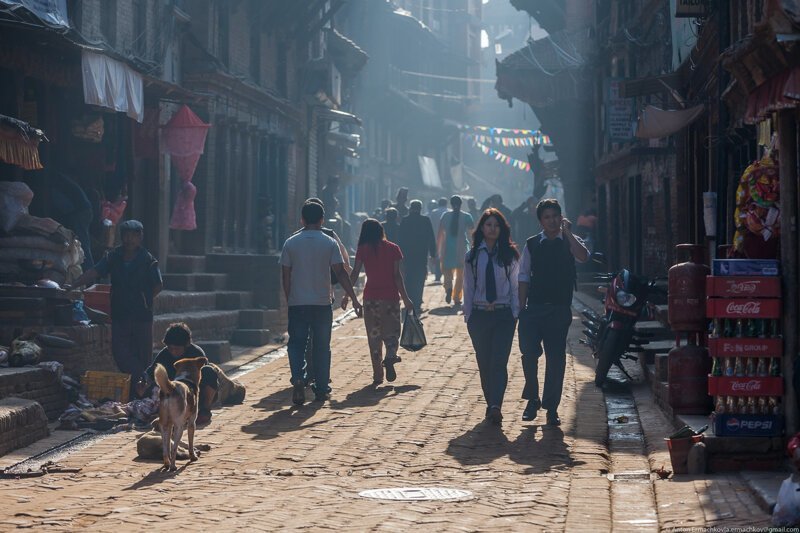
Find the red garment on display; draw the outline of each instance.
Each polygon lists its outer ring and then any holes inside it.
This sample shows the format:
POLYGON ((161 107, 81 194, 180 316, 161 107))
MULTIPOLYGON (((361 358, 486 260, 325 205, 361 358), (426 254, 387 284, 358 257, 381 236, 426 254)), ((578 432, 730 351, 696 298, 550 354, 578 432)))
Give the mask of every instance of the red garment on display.
POLYGON ((391 242, 383 240, 375 247, 368 245, 359 246, 356 255, 356 261, 360 261, 364 264, 367 280, 363 295, 363 300, 399 300, 399 291, 394 279, 394 263, 404 258, 399 246, 391 242))
POLYGON ((193 230, 197 229, 194 202, 197 190, 191 181, 184 182, 176 200, 170 221, 170 229, 181 230, 193 230))

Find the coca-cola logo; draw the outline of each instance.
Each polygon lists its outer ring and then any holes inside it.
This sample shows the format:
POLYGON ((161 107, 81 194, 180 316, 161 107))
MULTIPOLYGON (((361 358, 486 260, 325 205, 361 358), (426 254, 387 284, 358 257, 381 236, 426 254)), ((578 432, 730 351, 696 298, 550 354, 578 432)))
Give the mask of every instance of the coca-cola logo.
POLYGON ((728 292, 734 294, 752 294, 756 292, 757 288, 757 282, 739 282, 737 283, 730 283, 728 286, 728 292))
POLYGON ((726 313, 730 314, 739 315, 745 315, 756 314, 760 313, 760 309, 761 303, 757 301, 748 301, 750 302, 740 303, 730 302, 726 308, 726 313))
POLYGON ((762 385, 761 381, 757 380, 751 380, 747 381, 743 381, 741 382, 735 381, 731 383, 731 388, 732 392, 756 392, 760 390, 762 385))

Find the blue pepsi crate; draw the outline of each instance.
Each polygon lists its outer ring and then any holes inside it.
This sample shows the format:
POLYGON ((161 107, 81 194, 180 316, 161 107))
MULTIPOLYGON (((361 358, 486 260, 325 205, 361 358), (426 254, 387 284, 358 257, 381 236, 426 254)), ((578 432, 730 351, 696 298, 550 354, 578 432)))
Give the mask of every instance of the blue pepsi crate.
POLYGON ((779 276, 779 260, 755 259, 713 259, 713 276, 779 276))
POLYGON ((779 415, 749 414, 720 414, 714 413, 712 416, 712 429, 715 436, 748 437, 767 437, 780 436, 783 432, 783 417, 779 415))

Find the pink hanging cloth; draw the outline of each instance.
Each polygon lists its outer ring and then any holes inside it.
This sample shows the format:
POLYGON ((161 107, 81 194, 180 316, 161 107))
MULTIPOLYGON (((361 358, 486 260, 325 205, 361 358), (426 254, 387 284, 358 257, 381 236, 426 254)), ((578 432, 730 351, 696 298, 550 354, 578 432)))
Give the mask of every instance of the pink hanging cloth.
POLYGON ((164 127, 164 151, 170 154, 172 162, 176 169, 182 181, 182 185, 175 203, 170 222, 170 228, 180 230, 193 230, 197 227, 194 206, 194 200, 197 190, 191 182, 195 170, 200 157, 204 151, 204 145, 208 129, 211 125, 203 122, 188 106, 184 105, 175 113, 164 127))

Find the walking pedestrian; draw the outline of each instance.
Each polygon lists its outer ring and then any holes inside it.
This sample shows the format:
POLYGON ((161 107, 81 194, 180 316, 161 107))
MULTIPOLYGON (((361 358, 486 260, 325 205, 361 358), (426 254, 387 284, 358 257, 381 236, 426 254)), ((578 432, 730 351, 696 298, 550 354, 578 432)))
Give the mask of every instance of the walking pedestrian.
POLYGON ((436 259, 436 242, 430 218, 421 214, 422 204, 421 200, 411 200, 409 210, 409 215, 402 220, 398 234, 398 244, 404 256, 402 264, 404 278, 409 295, 417 314, 421 313, 421 308, 424 286, 428 271, 427 266, 428 256, 436 259))
POLYGON ((467 201, 467 211, 473 218, 474 221, 480 218, 481 210, 480 212, 478 208, 474 197, 470 197, 467 201))
POLYGON ((455 195, 450 199, 451 210, 443 214, 439 225, 437 239, 438 251, 441 262, 444 279, 445 299, 448 304, 452 301, 458 306, 462 301, 463 275, 463 258, 469 244, 468 240, 474 224, 472 216, 461 211, 462 201, 461 196, 455 195))
MULTIPOLYGON (((383 226, 376 220, 368 219, 362 224, 354 266, 350 281, 355 282, 363 265, 367 279, 363 295, 364 301, 364 318, 373 370, 373 384, 377 385, 383 382, 384 368, 387 381, 392 382, 396 379, 395 364, 402 360, 397 356, 401 326, 399 299, 402 299, 406 310, 413 310, 413 304, 407 294, 400 266, 403 255, 399 247, 386 239, 383 226), (382 356, 384 344, 386 351, 385 357, 382 356)), ((346 309, 348 301, 347 295, 342 301, 342 308, 346 309)))
POLYGON ((557 411, 562 393, 566 356, 566 339, 572 319, 571 304, 576 282, 576 261, 585 262, 588 258, 588 251, 582 242, 572 234, 570 221, 563 217, 560 204, 554 199, 544 199, 537 204, 536 212, 543 231, 529 238, 521 255, 519 274, 519 301, 522 310, 519 317, 519 340, 523 369, 526 381, 522 396, 528 402, 522 416, 523 422, 535 419, 539 407, 547 410, 547 424, 552 425, 561 425, 557 411), (539 399, 538 361, 543 352, 542 343, 547 360, 543 396, 539 399))
POLYGON ((405 187, 400 187, 397 193, 395 203, 390 207, 394 207, 397 211, 400 219, 408 215, 409 208, 407 204, 408 198, 409 189, 405 187))
POLYGON ((300 211, 303 230, 289 237, 284 244, 281 256, 283 290, 288 303, 288 326, 289 340, 287 345, 293 389, 293 404, 302 405, 305 401, 305 387, 312 379, 316 401, 324 401, 330 393, 329 385, 331 356, 330 346, 332 319, 330 269, 334 270, 338 280, 344 290, 353 300, 353 306, 360 317, 361 306, 355 294, 350 280, 344 267, 344 260, 336 241, 321 231, 325 209, 318 203, 306 202, 300 211), (313 375, 308 375, 304 368, 304 354, 310 331, 313 342, 312 354, 313 366, 313 375))
MULTIPOLYGON (((437 201, 437 207, 431 210, 430 216, 434 231, 437 237, 442 216, 447 212, 447 206, 448 202, 447 199, 442 197, 437 201)), ((435 283, 440 283, 442 275, 441 264, 440 260, 433 260, 433 271, 435 279, 435 283)))
POLYGON ((399 214, 396 208, 390 207, 385 211, 385 221, 382 223, 386 239, 391 242, 397 244, 400 225, 399 214))
POLYGON ((486 404, 486 418, 494 424, 500 424, 503 418, 501 409, 508 379, 507 366, 516 327, 516 321, 519 314, 519 291, 518 287, 519 253, 511 240, 509 223, 498 209, 490 208, 483 213, 474 232, 472 247, 465 257, 464 316, 476 355, 482 388, 486 404))
POLYGON ((153 350, 153 300, 163 287, 162 277, 156 260, 142 245, 144 227, 138 220, 127 220, 119 225, 122 244, 110 252, 92 268, 82 274, 73 284, 76 288, 93 283, 99 278, 109 275, 111 283, 112 349, 114 359, 120 371, 131 375, 131 394, 135 397, 136 385, 151 361, 153 350))

